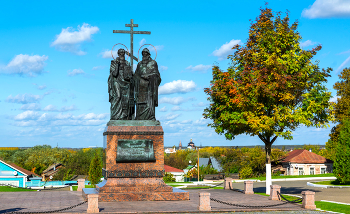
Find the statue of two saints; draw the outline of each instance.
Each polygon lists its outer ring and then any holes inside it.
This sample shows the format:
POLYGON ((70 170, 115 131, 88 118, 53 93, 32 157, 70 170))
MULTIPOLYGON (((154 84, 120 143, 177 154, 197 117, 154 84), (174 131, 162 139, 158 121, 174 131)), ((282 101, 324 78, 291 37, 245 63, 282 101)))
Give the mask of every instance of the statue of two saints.
POLYGON ((151 58, 150 51, 145 47, 142 52, 142 60, 138 64, 134 75, 129 62, 125 60, 125 49, 118 49, 118 57, 114 60, 111 61, 110 72, 108 83, 109 101, 111 104, 110 112, 111 110, 111 120, 156 120, 155 115, 155 109, 158 105, 158 90, 161 80, 160 74, 158 68, 157 62, 151 58), (135 104, 136 106, 136 113, 135 110, 135 104))

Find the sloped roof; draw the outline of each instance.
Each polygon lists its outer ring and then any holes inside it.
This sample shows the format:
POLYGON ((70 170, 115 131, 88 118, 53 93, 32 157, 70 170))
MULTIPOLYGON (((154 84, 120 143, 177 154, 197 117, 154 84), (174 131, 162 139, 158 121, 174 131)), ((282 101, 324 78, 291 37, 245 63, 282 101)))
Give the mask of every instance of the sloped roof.
POLYGON ((183 170, 179 169, 166 165, 164 165, 164 168, 165 172, 185 172, 183 170))
POLYGON ((210 157, 211 162, 214 169, 218 170, 220 172, 223 170, 220 164, 215 157, 210 157))
POLYGON ((44 174, 52 170, 54 170, 54 167, 58 168, 57 167, 62 165, 63 166, 61 163, 56 163, 51 165, 43 171, 43 175, 44 174))
POLYGON ((33 175, 39 177, 40 177, 40 176, 28 170, 24 169, 21 167, 20 167, 13 163, 6 162, 2 159, 0 157, 0 160, 13 168, 27 175, 28 176, 33 175))
POLYGON ((300 163, 316 163, 314 164, 321 163, 333 163, 333 161, 332 161, 314 153, 306 150, 295 150, 287 154, 286 158, 282 161, 281 162, 287 163, 285 162, 300 163))
POLYGON ((210 159, 208 158, 199 158, 199 166, 202 167, 200 166, 206 167, 210 162, 209 163, 210 159))

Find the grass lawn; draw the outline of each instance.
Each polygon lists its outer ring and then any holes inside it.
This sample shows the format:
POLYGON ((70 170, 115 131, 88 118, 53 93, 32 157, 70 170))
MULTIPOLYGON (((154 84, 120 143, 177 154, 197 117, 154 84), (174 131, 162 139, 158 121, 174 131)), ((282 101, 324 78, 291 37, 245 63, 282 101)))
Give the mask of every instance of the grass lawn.
MULTIPOLYGON (((95 186, 93 185, 85 185, 85 188, 95 188, 95 186)), ((72 190, 75 191, 77 191, 78 187, 79 186, 72 186, 72 190)))
MULTIPOLYGON (((348 214, 350 214, 350 205, 345 205, 328 202, 319 201, 315 201, 316 208, 318 208, 322 210, 337 212, 348 214)), ((295 200, 299 198, 295 197, 281 194, 287 199, 290 200, 295 200)), ((257 194, 265 196, 270 196, 264 193, 259 193, 255 192, 255 194, 257 194)), ((299 203, 302 204, 302 202, 299 203)))
MULTIPOLYGON (((282 194, 284 198, 285 198, 290 201, 296 200, 300 198, 298 197, 296 197, 282 194)), ((255 192, 255 194, 266 196, 270 196, 265 193, 261 193, 255 192)), ((281 200, 284 201, 284 199, 281 200)), ((301 202, 300 203, 301 205, 301 202)))
MULTIPOLYGON (((335 175, 332 173, 328 173, 326 174, 310 175, 295 175, 279 176, 272 176, 272 179, 276 179, 293 178, 298 178, 315 177, 332 177, 335 175)), ((248 179, 261 180, 266 180, 266 177, 264 176, 259 177, 250 178, 248 179)))
POLYGON ((331 180, 333 181, 328 180, 328 181, 313 182, 314 184, 327 185, 342 186, 350 186, 350 182, 344 183, 346 184, 342 184, 337 180, 331 180))
POLYGON ((315 203, 316 207, 322 210, 337 212, 348 214, 350 214, 350 205, 345 205, 339 204, 328 202, 319 201, 315 201, 315 203))
POLYGON ((18 188, 6 186, 0 186, 0 192, 14 192, 29 191, 36 191, 38 190, 26 189, 18 188))

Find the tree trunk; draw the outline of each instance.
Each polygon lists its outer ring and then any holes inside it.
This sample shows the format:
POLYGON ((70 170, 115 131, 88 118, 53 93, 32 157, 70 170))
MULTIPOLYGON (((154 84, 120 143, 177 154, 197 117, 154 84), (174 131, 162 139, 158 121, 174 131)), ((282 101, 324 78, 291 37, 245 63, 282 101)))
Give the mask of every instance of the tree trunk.
POLYGON ((266 160, 266 194, 269 195, 270 195, 270 185, 272 185, 271 176, 271 147, 272 143, 267 143, 265 144, 266 160))

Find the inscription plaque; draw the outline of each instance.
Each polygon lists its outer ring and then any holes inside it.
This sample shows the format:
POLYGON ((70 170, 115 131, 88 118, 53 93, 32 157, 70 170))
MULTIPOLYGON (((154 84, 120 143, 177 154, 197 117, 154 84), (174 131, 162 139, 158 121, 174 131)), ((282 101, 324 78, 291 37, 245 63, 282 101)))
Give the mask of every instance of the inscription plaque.
POLYGON ((152 162, 156 161, 154 154, 153 141, 151 140, 118 140, 117 151, 117 155, 116 162, 120 163, 137 162, 152 162))

